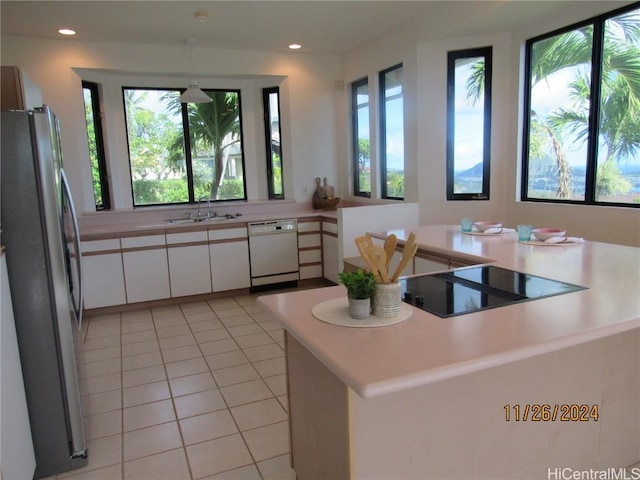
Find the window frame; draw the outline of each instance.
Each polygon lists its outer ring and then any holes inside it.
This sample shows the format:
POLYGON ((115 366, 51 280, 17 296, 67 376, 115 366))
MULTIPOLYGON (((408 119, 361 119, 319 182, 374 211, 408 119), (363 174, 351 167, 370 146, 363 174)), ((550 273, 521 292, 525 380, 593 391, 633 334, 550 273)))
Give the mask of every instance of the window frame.
POLYGON ((451 51, 447 52, 447 126, 446 149, 446 201, 467 200, 490 200, 491 129, 492 123, 492 63, 493 45, 481 47, 451 51), (478 193, 454 193, 455 181, 455 107, 455 62, 460 58, 484 57, 485 64, 483 93, 484 97, 483 124, 483 139, 482 168, 483 172, 482 191, 478 193))
MULTIPOLYGON (((100 100, 99 87, 98 83, 82 80, 83 98, 85 89, 89 90, 91 97, 92 115, 93 119, 98 169, 102 200, 102 207, 99 207, 98 203, 95 204, 96 211, 111 210, 111 202, 109 186, 109 180, 106 163, 106 156, 104 142, 104 138, 102 126, 102 118, 100 106, 100 100)), ((93 188, 93 174, 92 176, 92 190, 93 188)))
MULTIPOLYGON (((386 125, 387 121, 386 108, 386 103, 388 99, 385 94, 385 78, 386 74, 395 70, 403 69, 403 63, 400 63, 383 70, 379 72, 379 94, 380 146, 380 176, 381 198, 393 200, 404 200, 404 197, 393 197, 388 195, 387 184, 387 152, 386 148, 387 144, 386 138, 387 134, 386 125)), ((403 82, 401 95, 399 96, 403 101, 403 114, 404 112, 404 82, 403 82)), ((403 119, 403 142, 404 140, 404 117, 403 119)), ((403 164, 407 165, 403 157, 403 164)), ((403 173, 404 175, 404 166, 403 173)))
POLYGON ((263 107, 265 139, 267 171, 267 178, 268 196, 269 200, 280 200, 285 199, 284 184, 284 174, 282 148, 281 115, 279 86, 273 87, 263 88, 262 92, 263 100, 263 107), (278 124, 278 132, 280 140, 280 155, 282 194, 275 194, 275 184, 273 168, 273 152, 271 139, 272 131, 270 121, 271 116, 270 99, 271 94, 277 94, 278 124))
MULTIPOLYGON (((129 168, 130 183, 132 202, 134 208, 142 208, 164 206, 193 205, 198 203, 194 193, 193 170, 192 158, 190 140, 190 129, 188 113, 188 104, 181 103, 181 113, 183 125, 183 130, 185 163, 188 197, 188 201, 184 202, 158 203, 137 205, 135 201, 135 194, 133 184, 133 180, 128 130, 128 124, 126 112, 126 105, 125 90, 152 90, 165 92, 174 91, 181 95, 186 90, 185 88, 165 87, 123 86, 121 88, 123 105, 125 129, 125 135, 127 143, 127 149, 129 168)), ((243 183, 243 198, 223 199, 210 199, 210 203, 247 201, 246 172, 244 142, 244 136, 242 116, 242 110, 241 89, 227 88, 201 88, 205 92, 229 92, 237 94, 239 116, 238 120, 240 132, 240 144, 242 159, 243 183)))
POLYGON ((523 103, 522 142, 520 200, 528 202, 616 207, 640 208, 640 204, 636 203, 607 202, 597 201, 596 196, 599 134, 600 130, 601 91, 603 70, 602 65, 604 44, 605 24, 607 20, 639 8, 640 3, 636 3, 616 9, 526 40, 525 45, 523 103), (590 98, 588 136, 586 149, 585 184, 584 200, 529 197, 528 192, 529 170, 529 157, 531 117, 531 86, 532 70, 531 61, 533 46, 538 42, 573 31, 578 30, 587 26, 593 26, 593 39, 591 55, 590 88, 590 98))
MULTIPOLYGON (((360 185, 359 146, 359 142, 360 138, 358 133, 359 129, 358 116, 357 89, 364 86, 369 87, 368 77, 364 77, 351 83, 351 94, 352 124, 352 137, 353 141, 352 150, 353 186, 354 189, 353 194, 360 197, 371 198, 371 192, 362 191, 360 185)), ((369 111, 369 118, 371 113, 371 94, 368 92, 369 99, 367 103, 369 111)), ((369 158, 369 167, 370 189, 371 187, 371 152, 369 158)), ((370 150, 371 148, 371 129, 369 125, 369 132, 370 150)))

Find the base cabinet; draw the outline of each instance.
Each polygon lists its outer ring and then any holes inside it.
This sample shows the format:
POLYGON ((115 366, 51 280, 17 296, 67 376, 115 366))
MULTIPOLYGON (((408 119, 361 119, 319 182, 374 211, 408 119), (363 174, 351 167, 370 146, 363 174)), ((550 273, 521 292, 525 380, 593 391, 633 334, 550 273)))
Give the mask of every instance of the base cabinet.
POLYGON ((322 221, 322 253, 323 277, 335 283, 339 283, 338 274, 342 269, 339 250, 339 241, 338 226, 335 221, 322 221))
POLYGON ((245 288, 250 288, 250 274, 248 244, 247 240, 238 242, 219 243, 210 245, 211 265, 211 279, 214 292, 245 288))
POLYGON ((212 291, 207 231, 178 233, 166 234, 167 248, 171 293, 171 297, 177 297, 209 293, 212 291))
POLYGON ((91 255, 83 256, 84 288, 84 307, 88 309, 104 307, 116 305, 127 304, 127 299, 125 289, 122 255, 119 253, 107 253, 109 254, 91 255))
POLYGON ((172 247, 168 247, 168 255, 171 296, 176 297, 208 293, 212 291, 210 270, 209 263, 209 248, 205 245, 196 245, 198 246, 172 247))
POLYGON ((123 260, 128 303, 133 303, 168 298, 170 297, 170 287, 166 248, 158 249, 143 250, 123 253, 123 260))
POLYGON ((215 230, 209 230, 209 243, 211 265, 210 266, 212 287, 215 292, 247 288, 251 286, 249 255, 249 246, 246 227, 215 230))
POLYGON ((120 238, 86 241, 81 244, 82 253, 84 289, 84 308, 89 309, 126 304, 127 300, 125 287, 120 238))

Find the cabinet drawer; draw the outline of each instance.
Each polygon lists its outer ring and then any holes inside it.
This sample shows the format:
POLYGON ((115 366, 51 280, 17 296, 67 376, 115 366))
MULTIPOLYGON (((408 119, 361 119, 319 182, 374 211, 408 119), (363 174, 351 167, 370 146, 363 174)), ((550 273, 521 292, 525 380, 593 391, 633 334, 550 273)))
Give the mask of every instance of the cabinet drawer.
POLYGON ((153 235, 151 236, 127 237, 121 238, 122 248, 135 248, 139 247, 160 246, 166 246, 165 235, 153 235))
POLYGON ((110 239, 89 241, 85 241, 81 242, 81 248, 83 253, 95 252, 113 250, 121 250, 120 241, 119 237, 114 239, 110 239))
POLYGON ((309 250, 299 251, 299 264, 306 264, 320 262, 322 261, 322 255, 321 250, 309 250))
POLYGON ((196 231, 194 232, 174 233, 166 235, 166 241, 168 245, 173 245, 183 243, 205 242, 208 240, 207 231, 196 231))
POLYGON ((318 247, 321 246, 321 239, 320 234, 309 234, 307 235, 298 235, 298 248, 318 247))
POLYGON ((337 234, 338 232, 337 223, 325 222, 323 222, 322 226, 323 232, 327 232, 337 234))
POLYGON ((300 279, 305 279, 318 278, 322 277, 322 265, 314 265, 310 266, 301 266, 299 271, 300 279))
POLYGON ((321 222, 318 221, 314 222, 298 222, 298 232, 311 232, 320 231, 320 223, 321 222))
POLYGON ((213 230, 209 230, 208 233, 209 240, 220 240, 242 238, 247 238, 247 230, 246 226, 241 228, 234 228, 213 230))

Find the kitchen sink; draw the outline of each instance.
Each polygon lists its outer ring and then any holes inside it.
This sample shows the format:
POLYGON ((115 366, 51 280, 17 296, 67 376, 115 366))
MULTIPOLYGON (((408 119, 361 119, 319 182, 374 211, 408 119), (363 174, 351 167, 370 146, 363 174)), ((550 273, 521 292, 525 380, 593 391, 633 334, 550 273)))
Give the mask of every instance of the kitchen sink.
POLYGON ((188 218, 172 219, 166 220, 166 223, 173 224, 186 224, 206 222, 221 222, 239 217, 242 215, 240 214, 232 215, 228 213, 227 215, 223 215, 211 217, 198 217, 188 218))

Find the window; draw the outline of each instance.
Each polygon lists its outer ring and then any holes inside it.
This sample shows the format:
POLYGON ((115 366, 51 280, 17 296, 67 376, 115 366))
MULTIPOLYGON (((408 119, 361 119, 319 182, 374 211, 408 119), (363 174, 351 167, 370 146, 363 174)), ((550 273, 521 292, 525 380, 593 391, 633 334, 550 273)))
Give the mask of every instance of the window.
POLYGON ((210 103, 194 104, 179 103, 180 89, 152 89, 123 87, 134 206, 195 202, 202 198, 209 198, 214 201, 246 199, 241 131, 241 119, 240 92, 236 90, 204 90, 214 100, 210 103))
POLYGON ((279 97, 279 88, 277 87, 263 89, 263 102, 266 152, 267 164, 268 189, 269 199, 284 199, 282 162, 281 139, 280 120, 279 97))
POLYGON ((492 64, 492 47, 480 48, 448 52, 447 90, 447 200, 489 200, 490 174, 491 102, 492 64))
POLYGON ((522 194, 522 200, 640 207, 640 10, 636 7, 620 10, 526 41, 526 73, 522 194))
POLYGON ((352 107, 353 155, 354 183, 354 195, 366 197, 370 197, 371 193, 371 175, 370 152, 369 105, 369 94, 368 79, 364 78, 352 84, 352 107))
POLYGON ((96 210, 111 209, 106 166, 104 144, 102 130, 98 84, 91 82, 84 81, 82 82, 88 140, 94 195, 96 210))
POLYGON ((381 166, 382 198, 395 199, 404 199, 404 144, 403 121, 403 100, 402 63, 379 73, 380 97, 381 166))

